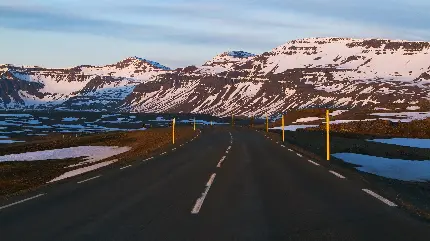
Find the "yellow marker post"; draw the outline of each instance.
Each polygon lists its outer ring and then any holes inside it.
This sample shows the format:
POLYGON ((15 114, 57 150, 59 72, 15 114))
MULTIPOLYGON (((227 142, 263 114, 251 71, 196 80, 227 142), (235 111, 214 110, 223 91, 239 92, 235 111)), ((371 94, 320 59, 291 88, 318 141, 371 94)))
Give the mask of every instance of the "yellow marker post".
POLYGON ((268 132, 268 117, 266 113, 266 132, 268 132))
POLYGON ((211 126, 213 126, 213 122, 211 120, 211 126))
POLYGON ((285 139, 284 126, 284 115, 282 115, 282 139, 283 143, 285 139))
POLYGON ((327 152, 326 157, 329 162, 330 159, 330 146, 329 129, 329 110, 326 110, 326 138, 327 152))
POLYGON ((174 145, 175 143, 175 118, 173 119, 172 130, 172 139, 174 145))
POLYGON ((194 117, 194 122, 193 129, 195 132, 196 128, 196 124, 195 119, 194 117))

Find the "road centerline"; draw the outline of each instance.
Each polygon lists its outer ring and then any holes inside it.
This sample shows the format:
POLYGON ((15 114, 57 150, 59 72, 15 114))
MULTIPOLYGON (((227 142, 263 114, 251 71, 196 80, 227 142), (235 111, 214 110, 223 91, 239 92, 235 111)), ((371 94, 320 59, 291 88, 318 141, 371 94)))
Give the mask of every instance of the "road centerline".
POLYGON ((213 173, 210 178, 206 185, 205 189, 200 198, 197 199, 195 204, 191 212, 193 214, 198 214, 208 193, 211 186, 214 181, 216 175, 217 174, 213 173))

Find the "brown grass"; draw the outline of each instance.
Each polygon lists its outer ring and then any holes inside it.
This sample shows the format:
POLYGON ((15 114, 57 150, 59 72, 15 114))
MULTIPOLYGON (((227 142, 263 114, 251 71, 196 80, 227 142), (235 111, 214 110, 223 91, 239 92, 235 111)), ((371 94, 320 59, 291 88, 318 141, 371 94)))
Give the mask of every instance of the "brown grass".
MULTIPOLYGON (((430 119, 423 120, 416 120, 409 122, 393 122, 386 120, 362 121, 343 123, 338 124, 330 125, 330 131, 333 132, 340 133, 359 134, 376 136, 397 137, 422 138, 430 138, 430 119)), ((320 131, 325 130, 325 125, 319 125, 319 127, 306 128, 309 130, 316 130, 320 131)))
MULTIPOLYGON (((142 159, 147 157, 152 153, 156 151, 160 151, 172 145, 172 135, 171 128, 156 128, 143 131, 106 133, 79 137, 69 136, 63 139, 62 135, 55 135, 41 139, 39 138, 33 142, 19 143, 11 145, 7 147, 0 147, 1 155, 46 150, 86 145, 115 146, 128 146, 132 148, 130 151, 114 156, 104 160, 116 159, 120 162, 131 162, 137 159, 142 159)), ((64 168, 82 160, 82 158, 74 158, 72 159, 35 161, 27 162, 0 162, 0 197, 23 192, 37 188, 46 184, 46 182, 68 171, 73 170, 73 168, 64 168)), ((189 127, 177 127, 175 142, 179 144, 193 137, 196 133, 189 127)))

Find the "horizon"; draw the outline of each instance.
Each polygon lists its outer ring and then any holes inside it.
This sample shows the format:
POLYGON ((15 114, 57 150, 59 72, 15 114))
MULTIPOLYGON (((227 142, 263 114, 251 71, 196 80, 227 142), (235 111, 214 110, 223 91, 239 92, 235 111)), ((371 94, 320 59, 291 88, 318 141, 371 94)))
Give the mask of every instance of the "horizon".
POLYGON ((339 0, 326 1, 316 0, 307 0, 300 2, 290 1, 268 0, 263 3, 246 0, 239 0, 232 3, 226 0, 212 1, 180 0, 150 1, 145 3, 135 0, 126 0, 119 3, 111 0, 96 0, 89 3, 82 0, 44 0, 19 0, 11 3, 6 0, 0 0, 0 26, 3 43, 0 47, 0 63, 22 66, 42 66, 50 68, 62 68, 83 65, 101 66, 111 64, 133 56, 138 56, 161 64, 173 69, 193 65, 200 65, 219 54, 229 51, 244 51, 258 55, 271 50, 292 40, 319 37, 335 37, 361 39, 372 38, 429 42, 430 17, 418 14, 430 9, 430 3, 420 0, 392 4, 392 0, 382 0, 377 3, 369 0, 344 2, 339 0), (373 16, 379 12, 382 16, 373 16), (368 9, 370 3, 375 5, 368 9))

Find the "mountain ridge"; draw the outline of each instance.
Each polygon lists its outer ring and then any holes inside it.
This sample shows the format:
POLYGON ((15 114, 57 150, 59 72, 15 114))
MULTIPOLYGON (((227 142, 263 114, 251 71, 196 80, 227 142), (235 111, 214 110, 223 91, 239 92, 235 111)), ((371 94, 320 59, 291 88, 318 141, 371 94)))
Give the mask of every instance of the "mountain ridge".
MULTIPOLYGON (((395 104, 404 109, 413 105, 421 105, 423 109, 430 97, 430 43, 421 41, 409 41, 382 39, 364 39, 325 37, 317 37, 292 40, 269 51, 256 55, 242 51, 227 51, 217 55, 202 65, 192 65, 181 68, 171 69, 159 63, 134 56, 125 59, 111 65, 99 66, 82 65, 68 69, 25 68, 8 65, 8 71, 16 72, 16 77, 8 80, 0 78, 0 86, 8 86, 8 91, 0 91, 0 108, 33 108, 40 109, 47 108, 68 110, 87 109, 115 111, 172 112, 186 112, 212 114, 223 116, 231 114, 254 115, 274 114, 294 108, 326 107, 347 108, 381 108, 395 104), (66 89, 56 90, 59 82, 74 84, 72 92, 66 89), (24 87, 25 81, 35 82, 44 86, 35 85, 31 91, 24 87)), ((0 74, 6 66, 0 65, 0 74)))

